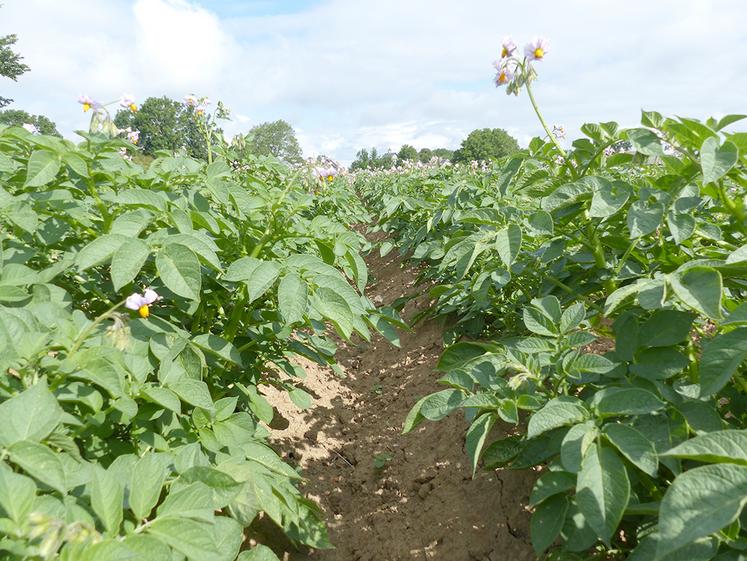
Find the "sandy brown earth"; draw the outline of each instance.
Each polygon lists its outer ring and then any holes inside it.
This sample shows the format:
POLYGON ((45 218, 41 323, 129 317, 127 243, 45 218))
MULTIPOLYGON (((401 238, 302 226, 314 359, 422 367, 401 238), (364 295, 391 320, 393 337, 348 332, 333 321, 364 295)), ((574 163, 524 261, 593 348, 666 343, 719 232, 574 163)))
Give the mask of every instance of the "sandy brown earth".
MULTIPOLYGON (((425 424, 406 436, 399 433, 408 411, 419 398, 438 389, 435 365, 442 349, 440 325, 434 322, 419 324, 414 332, 403 334, 399 350, 378 336, 370 343, 341 346, 338 358, 348 377, 340 378, 330 371, 309 363, 304 365, 309 373, 304 385, 317 398, 311 410, 300 411, 281 393, 267 395, 281 416, 288 420, 287 428, 273 431, 272 441, 289 462, 300 465, 307 482, 303 488, 307 495, 319 501, 327 516, 334 550, 285 554, 292 561, 397 561, 401 560, 482 561, 518 561, 534 559, 528 536, 528 516, 525 506, 533 478, 530 473, 509 472, 480 472, 472 479, 463 445, 467 424, 459 413, 440 422, 425 424), (385 464, 380 469, 374 465, 377 458, 385 464)), ((423 290, 414 286, 415 270, 404 266, 400 258, 391 255, 383 258, 374 253, 367 259, 373 281, 367 296, 379 303, 387 304, 399 297, 423 290)), ((428 303, 423 295, 408 303, 403 317, 409 318, 428 303)))

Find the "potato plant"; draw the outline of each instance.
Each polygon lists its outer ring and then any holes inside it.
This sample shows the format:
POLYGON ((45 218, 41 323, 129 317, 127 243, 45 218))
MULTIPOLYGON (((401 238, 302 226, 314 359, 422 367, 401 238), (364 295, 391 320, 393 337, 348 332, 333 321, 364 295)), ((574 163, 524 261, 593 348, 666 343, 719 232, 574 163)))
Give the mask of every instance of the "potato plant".
POLYGON ((425 266, 423 276, 434 281, 432 314, 451 318, 451 342, 438 363, 446 389, 420 399, 405 422, 405 432, 461 409, 470 422, 465 445, 474 467, 520 469, 542 467, 530 498, 532 543, 537 553, 554 559, 625 558, 635 561, 741 559, 747 545, 742 508, 747 500, 747 457, 744 444, 747 433, 747 388, 744 377, 747 354, 747 248, 746 241, 747 133, 728 131, 742 114, 702 121, 643 112, 642 127, 623 130, 614 123, 588 124, 567 153, 555 143, 535 138, 527 150, 496 164, 486 176, 463 168, 444 168, 416 174, 358 180, 357 188, 379 218, 377 228, 391 234, 384 252, 397 245, 425 266), (498 438, 492 430, 501 423, 511 427, 498 438))
POLYGON ((299 474, 280 459, 265 441, 274 410, 261 394, 268 383, 286 391, 299 407, 308 407, 313 400, 301 387, 304 373, 296 357, 334 366, 335 345, 329 327, 343 339, 370 337, 371 329, 391 333, 400 323, 394 312, 379 313, 363 295, 368 273, 360 254, 368 245, 363 237, 348 228, 348 221, 364 211, 341 186, 320 185, 318 180, 273 162, 241 159, 227 147, 215 149, 211 163, 170 155, 159 157, 146 169, 122 157, 119 150, 133 145, 98 134, 84 133, 81 144, 31 133, 21 127, 0 129, 0 531, 1 559, 85 561, 273 559, 274 555, 265 547, 239 553, 259 513, 271 520, 295 543, 317 548, 330 547, 318 507, 298 491, 299 474))

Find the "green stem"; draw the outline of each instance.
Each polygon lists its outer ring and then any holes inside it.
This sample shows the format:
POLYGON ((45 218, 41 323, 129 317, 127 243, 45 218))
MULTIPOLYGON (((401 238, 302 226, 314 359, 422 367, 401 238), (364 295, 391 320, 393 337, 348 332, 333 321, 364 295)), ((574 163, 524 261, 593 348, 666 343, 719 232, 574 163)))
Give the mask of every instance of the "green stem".
POLYGON ((547 134, 551 141, 563 157, 565 159, 567 159, 567 154, 557 141, 557 140, 550 130, 541 113, 532 92, 529 82, 527 82, 525 86, 528 95, 533 108, 540 122, 547 134))
POLYGON ((93 322, 83 330, 74 342, 66 358, 70 358, 77 352, 84 341, 100 323, 109 318, 113 313, 126 302, 123 300, 95 318, 93 322))
POLYGON ((232 342, 236 335, 240 321, 245 309, 245 305, 247 297, 247 291, 246 286, 242 284, 239 290, 240 292, 239 296, 233 309, 223 335, 226 340, 232 342))

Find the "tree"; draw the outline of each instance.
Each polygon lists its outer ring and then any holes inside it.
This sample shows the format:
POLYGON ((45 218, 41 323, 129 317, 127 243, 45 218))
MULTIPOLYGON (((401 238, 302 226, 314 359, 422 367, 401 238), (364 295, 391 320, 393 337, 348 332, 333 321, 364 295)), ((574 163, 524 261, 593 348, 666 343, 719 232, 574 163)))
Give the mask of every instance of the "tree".
POLYGON ((434 156, 446 160, 452 160, 454 155, 454 151, 449 149, 443 148, 437 148, 432 150, 432 156, 434 156))
POLYGON ((273 156, 288 163, 297 163, 302 161, 302 152, 294 131, 290 124, 283 120, 279 120, 272 122, 265 122, 250 129, 247 138, 250 151, 256 155, 273 156))
MULTIPOLYGON (((19 76, 30 70, 30 67, 20 61, 24 58, 10 48, 17 42, 17 35, 12 34, 0 37, 0 76, 16 81, 19 76)), ((0 108, 5 107, 14 100, 0 96, 0 108)))
POLYGON ((350 164, 350 170, 353 171, 360 169, 370 169, 370 158, 369 153, 367 149, 364 148, 359 150, 356 154, 356 159, 350 164))
POLYGON ((511 154, 519 150, 518 142, 503 129, 491 129, 486 128, 473 130, 462 143, 461 147, 454 153, 453 162, 486 161, 495 158, 501 158, 511 154))
POLYGON ((43 115, 33 115, 21 110, 10 109, 0 111, 0 125, 17 126, 21 126, 25 124, 29 124, 33 125, 38 129, 40 133, 47 135, 61 136, 56 127, 55 123, 43 115))
POLYGON ((202 159, 207 157, 205 142, 193 117, 193 109, 187 107, 183 103, 164 97, 149 97, 143 102, 138 111, 134 113, 129 110, 119 110, 113 121, 117 127, 124 129, 129 127, 140 132, 139 144, 147 155, 152 155, 159 150, 175 151, 184 148, 190 156, 202 159))
POLYGON ((404 144, 400 149, 397 155, 398 161, 418 161, 418 153, 417 149, 410 145, 404 144))

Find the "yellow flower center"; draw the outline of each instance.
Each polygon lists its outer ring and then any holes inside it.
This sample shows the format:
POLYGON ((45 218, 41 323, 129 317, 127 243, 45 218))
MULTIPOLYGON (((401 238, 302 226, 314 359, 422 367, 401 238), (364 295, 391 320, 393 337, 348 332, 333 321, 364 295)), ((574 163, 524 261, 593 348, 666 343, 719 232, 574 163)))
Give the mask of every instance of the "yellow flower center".
POLYGON ((140 317, 145 318, 149 317, 150 314, 149 309, 149 305, 144 305, 139 308, 138 312, 140 316, 140 317))
POLYGON ((534 55, 536 59, 540 59, 543 58, 544 54, 544 50, 541 48, 536 48, 534 52, 534 55))
POLYGON ((88 103, 84 103, 83 106, 83 111, 86 112, 90 110, 92 106, 88 103))
POLYGON ((327 177, 328 181, 332 181, 334 178, 334 176, 332 175, 328 175, 327 177))
POLYGON ((128 106, 133 113, 137 111, 138 109, 136 104, 133 103, 128 106))
POLYGON ((501 71, 499 75, 498 82, 501 84, 506 83, 508 80, 507 76, 505 71, 501 71))

